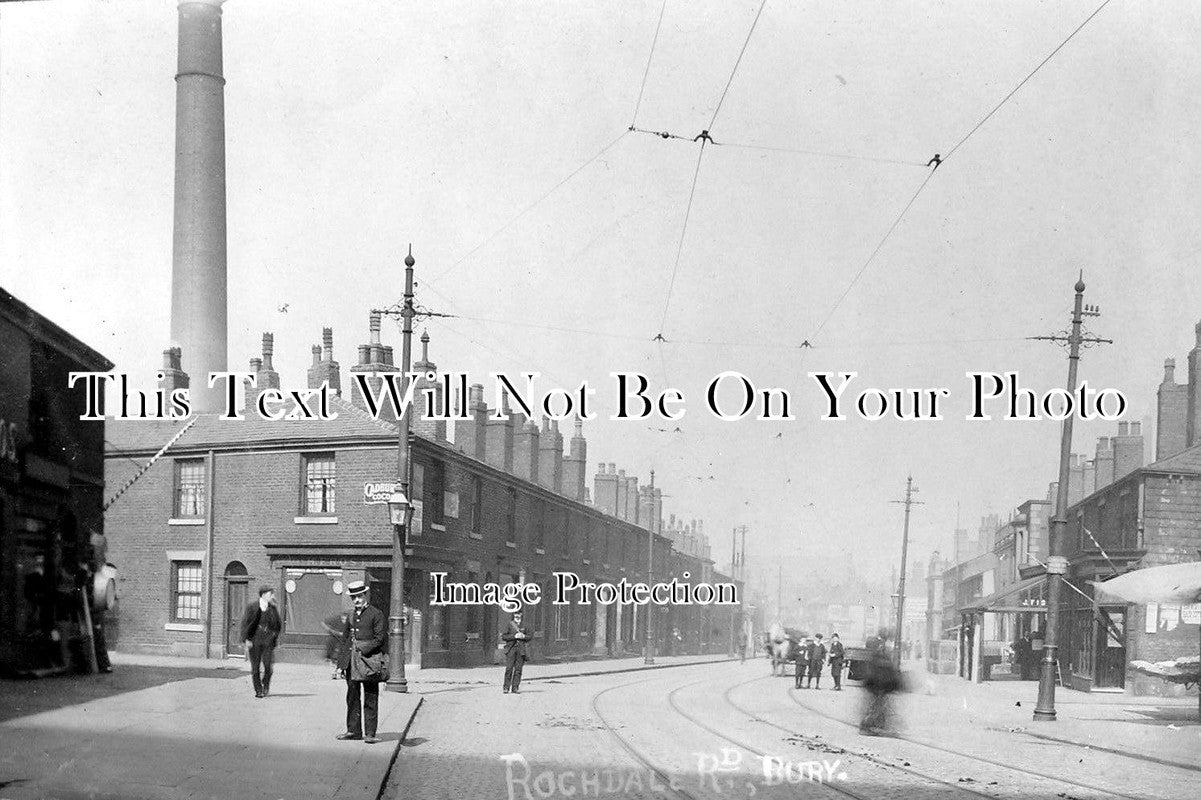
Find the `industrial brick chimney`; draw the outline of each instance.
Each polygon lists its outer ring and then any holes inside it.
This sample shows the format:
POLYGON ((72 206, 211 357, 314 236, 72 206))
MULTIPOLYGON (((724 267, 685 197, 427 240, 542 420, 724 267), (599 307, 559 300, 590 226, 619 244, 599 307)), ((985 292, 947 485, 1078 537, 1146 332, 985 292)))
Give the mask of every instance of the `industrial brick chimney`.
POLYGON ((183 367, 193 379, 190 391, 194 410, 202 413, 221 409, 221 388, 208 389, 208 373, 227 370, 227 279, 224 84, 222 61, 221 6, 224 0, 183 0, 179 5, 174 214, 172 274, 171 337, 173 346, 180 347, 183 367))

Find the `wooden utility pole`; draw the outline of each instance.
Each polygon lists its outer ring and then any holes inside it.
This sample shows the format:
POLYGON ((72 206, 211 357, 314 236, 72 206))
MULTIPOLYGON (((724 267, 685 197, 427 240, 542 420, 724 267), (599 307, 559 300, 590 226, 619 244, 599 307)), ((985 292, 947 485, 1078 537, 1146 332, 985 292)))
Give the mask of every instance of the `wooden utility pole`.
POLYGON ((914 485, 911 474, 907 479, 907 484, 904 500, 895 500, 890 502, 903 504, 905 508, 900 572, 897 585, 897 591, 896 632, 894 638, 893 662, 896 667, 900 667, 903 634, 905 589, 907 564, 907 552, 909 537, 910 514, 912 505, 923 503, 912 499, 912 495, 919 490, 914 485))

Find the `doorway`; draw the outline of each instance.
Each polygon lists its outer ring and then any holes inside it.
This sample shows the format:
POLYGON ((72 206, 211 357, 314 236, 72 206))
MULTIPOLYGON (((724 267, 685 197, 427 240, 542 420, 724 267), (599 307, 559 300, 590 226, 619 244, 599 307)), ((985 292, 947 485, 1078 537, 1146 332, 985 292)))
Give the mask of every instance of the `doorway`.
POLYGON ((1095 633, 1096 651, 1094 688, 1123 689, 1125 685, 1126 651, 1125 609, 1100 608, 1097 618, 1097 628, 1095 633))
POLYGON ((246 657, 245 649, 240 630, 242 612, 248 604, 248 578, 246 567, 238 560, 227 565, 224 573, 226 582, 225 609, 226 655, 246 657))

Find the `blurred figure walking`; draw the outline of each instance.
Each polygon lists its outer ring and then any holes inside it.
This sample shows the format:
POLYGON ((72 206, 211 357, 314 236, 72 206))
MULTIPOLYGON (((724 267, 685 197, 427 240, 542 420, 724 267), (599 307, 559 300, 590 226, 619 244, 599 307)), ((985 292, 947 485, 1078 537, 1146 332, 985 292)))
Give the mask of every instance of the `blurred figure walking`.
POLYGON ((889 695, 901 688, 901 679, 899 671, 895 668, 886 646, 884 639, 878 639, 869 656, 868 669, 863 685, 868 692, 868 701, 859 728, 860 734, 876 736, 893 734, 889 695))

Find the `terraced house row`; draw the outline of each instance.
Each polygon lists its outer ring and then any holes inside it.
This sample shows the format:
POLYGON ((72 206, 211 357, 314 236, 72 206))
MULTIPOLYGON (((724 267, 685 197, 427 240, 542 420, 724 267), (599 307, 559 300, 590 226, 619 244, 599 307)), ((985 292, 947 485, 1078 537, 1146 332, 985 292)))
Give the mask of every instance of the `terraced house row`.
MULTIPOLYGON (((259 584, 275 586, 285 623, 281 659, 318 660, 324 651, 324 619, 350 606, 342 587, 355 579, 369 582, 373 604, 386 611, 390 602, 392 529, 385 500, 396 478, 398 427, 388 415, 370 416, 356 384, 345 398, 329 328, 322 344, 313 346, 309 388, 329 382, 337 418, 274 422, 251 415, 236 423, 208 413, 183 421, 117 421, 109 424, 104 478, 111 491, 125 484, 187 425, 172 445, 110 508, 106 520, 111 559, 120 569, 118 613, 110 615, 110 642, 119 650, 213 657, 242 655, 236 624, 259 584)), ((523 418, 494 419, 477 384, 467 398, 470 419, 455 422, 450 440, 446 422, 413 416, 413 523, 409 532, 405 579, 406 659, 410 666, 472 666, 495 661, 503 613, 495 606, 431 606, 431 573, 448 572, 448 580, 472 583, 539 582, 548 595, 554 571, 570 571, 591 582, 645 581, 651 546, 654 580, 731 581, 715 571, 703 523, 663 518, 662 492, 607 463, 598 465, 591 489, 587 486, 587 443, 578 420, 567 444, 556 423, 523 418)), ((525 610, 535 630, 533 658, 608 656, 641 652, 648 613, 654 613, 657 652, 726 652, 743 620, 741 606, 554 605, 543 602, 525 610)), ((369 343, 360 346, 352 373, 397 371, 390 348, 380 344, 378 315, 371 316, 369 343)), ((246 400, 280 383, 273 366, 273 337, 265 333, 262 356, 250 361, 258 382, 246 400)), ((177 348, 163 354, 168 389, 188 383, 177 348)), ((421 359, 412 370, 435 373, 424 335, 421 359)), ((423 380, 417 390, 441 388, 423 380)))

